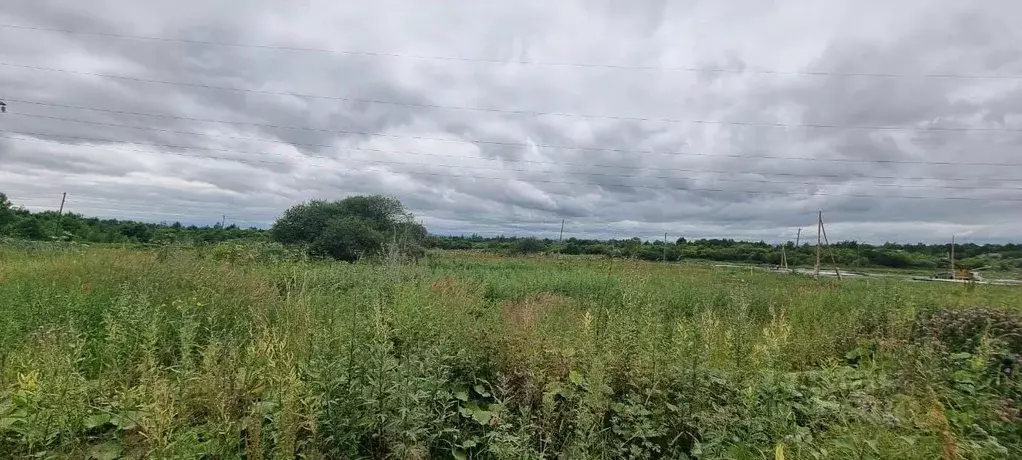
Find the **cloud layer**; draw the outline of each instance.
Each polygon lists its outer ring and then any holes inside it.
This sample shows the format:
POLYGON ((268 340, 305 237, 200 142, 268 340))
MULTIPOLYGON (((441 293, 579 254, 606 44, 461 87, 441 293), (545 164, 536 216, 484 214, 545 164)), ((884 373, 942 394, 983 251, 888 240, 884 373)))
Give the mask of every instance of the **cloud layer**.
POLYGON ((1022 137, 1022 31, 1012 20, 1022 15, 1019 2, 849 1, 812 2, 618 1, 413 2, 249 1, 240 9, 236 3, 182 0, 170 2, 9 0, 0 9, 0 26, 0 83, 9 111, 0 116, 0 191, 32 209, 53 209, 66 190, 70 211, 113 217, 205 223, 227 219, 240 225, 265 226, 290 205, 313 198, 334 199, 357 193, 383 193, 399 197, 435 232, 555 236, 563 218, 568 237, 728 237, 775 241, 794 237, 795 228, 814 225, 816 210, 824 210, 831 239, 942 241, 957 233, 978 242, 1022 237, 1022 160, 1017 150, 1022 137), (108 35, 65 33, 32 29, 67 29, 108 35), (162 40, 116 37, 109 34, 172 39, 162 40))

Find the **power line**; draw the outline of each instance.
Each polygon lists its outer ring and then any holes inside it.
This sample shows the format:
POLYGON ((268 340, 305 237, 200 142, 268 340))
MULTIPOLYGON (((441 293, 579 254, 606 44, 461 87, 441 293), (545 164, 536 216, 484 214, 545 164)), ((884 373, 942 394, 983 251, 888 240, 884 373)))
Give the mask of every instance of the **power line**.
MULTIPOLYGON (((193 213, 187 214, 171 212, 153 211, 151 206, 141 212, 134 209, 124 209, 120 204, 113 208, 92 206, 87 203, 76 207, 84 208, 89 212, 102 212, 108 215, 122 215, 141 216, 148 219, 156 217, 173 217, 186 218, 192 221, 201 220, 219 221, 219 211, 211 210, 206 214, 199 214, 193 213)), ((627 232, 631 235, 636 235, 635 231, 641 231, 637 229, 622 229, 622 222, 611 222, 607 223, 591 222, 582 227, 573 225, 570 230, 569 235, 587 234, 610 231, 619 233, 627 232)), ((470 233, 474 234, 484 234, 503 235, 510 230, 523 229, 528 230, 530 226, 526 223, 517 221, 497 224, 491 223, 483 224, 483 227, 497 228, 493 230, 476 229, 470 233)), ((30 203, 19 200, 17 204, 50 212, 53 206, 51 202, 41 203, 30 203)), ((246 220, 231 218, 232 223, 239 223, 254 227, 272 222, 276 218, 268 218, 263 221, 246 220)), ((104 218, 97 216, 89 216, 73 210, 68 213, 80 215, 84 218, 104 218)), ((512 234, 505 237, 509 238, 523 238, 512 234)), ((132 217, 117 219, 123 221, 132 220, 132 217)), ((212 227, 212 224, 203 224, 207 227, 212 227)), ((538 224, 543 222, 534 221, 538 224)), ((163 220, 166 224, 170 222, 163 220)))
MULTIPOLYGON (((936 180, 955 181, 981 180, 985 182, 1022 182, 1022 179, 958 178, 887 176, 880 176, 836 174, 816 174, 730 170, 711 170, 691 168, 650 168, 621 165, 607 165, 573 162, 556 162, 497 158, 477 157, 398 150, 392 150, 310 143, 292 142, 187 131, 165 129, 145 126, 137 126, 34 114, 19 113, 14 116, 21 116, 103 126, 217 138, 221 138, 308 147, 334 148, 344 150, 428 156, 486 161, 508 162, 563 166, 572 166, 610 168, 645 171, 672 171, 729 174, 750 174, 774 176, 849 178, 864 179, 936 180)), ((647 177, 639 175, 623 175, 566 171, 561 173, 573 174, 624 177, 647 177)), ((931 187, 923 185, 911 185, 907 184, 903 187, 931 187)), ((970 163, 954 163, 955 166, 966 166, 970 163)), ((525 170, 531 172, 559 172, 557 171, 541 171, 525 170)), ((337 159, 332 157, 322 157, 329 159, 337 159)), ((812 159, 796 158, 807 160, 812 159)))
MULTIPOLYGON (((812 197, 821 196, 835 196, 853 198, 914 199, 969 201, 992 202, 1022 202, 1022 198, 983 198, 956 196, 946 197, 905 195, 886 195, 831 193, 804 193, 785 191, 747 190, 735 190, 704 188, 686 187, 657 186, 634 184, 616 184, 530 179, 452 174, 433 173, 418 171, 390 171, 397 174, 418 175, 441 177, 464 178, 513 181, 525 183, 544 183, 602 187, 653 189, 679 191, 779 195, 812 197)), ((291 163, 249 159, 245 158, 220 157, 207 155, 191 155, 178 152, 164 152, 157 152, 163 155, 171 155, 202 159, 210 159, 248 163, 291 165, 291 163)), ((42 142, 48 142, 40 139, 6 136, 0 136, 6 138, 42 142)), ((34 133, 21 133, 31 135, 44 135, 58 137, 76 137, 34 133)), ((147 153, 153 152, 139 149, 124 149, 126 150, 147 153)), ((422 166, 448 166, 438 165, 418 164, 422 166)), ((191 149, 191 147, 178 146, 178 148, 191 149)), ((334 166, 321 164, 311 163, 320 166, 334 166)), ((305 160, 305 157, 290 157, 305 160)))
MULTIPOLYGON (((160 209, 172 209, 190 211, 212 212, 220 215, 225 207, 233 210, 243 210, 247 212, 254 212, 277 213, 280 208, 270 207, 244 206, 236 203, 224 202, 200 201, 195 200, 186 202, 175 201, 167 202, 161 202, 160 209)), ((123 199, 115 199, 98 196, 75 193, 75 199, 79 202, 78 207, 87 206, 96 203, 116 205, 118 207, 136 208, 145 210, 152 209, 152 205, 138 201, 144 199, 151 199, 159 197, 149 193, 142 197, 136 195, 123 199)))
POLYGON ((929 126, 923 127, 846 125, 815 123, 801 123, 797 124, 762 122, 751 122, 693 119, 684 119, 587 114, 526 110, 419 103, 357 98, 345 96, 318 95, 283 91, 276 91, 213 85, 198 83, 160 80, 92 72, 1 62, 0 66, 12 67, 38 71, 55 72, 89 76, 145 83, 270 95, 295 97, 309 99, 319 99, 371 104, 390 105, 406 107, 497 113, 509 115, 540 116, 553 116, 589 119, 683 124, 687 123, 730 126, 780 128, 802 128, 921 132, 1022 132, 1022 127, 941 127, 929 126))
MULTIPOLYGON (((76 209, 84 209, 90 213, 95 211, 122 214, 128 214, 136 216, 169 216, 196 219, 208 219, 219 223, 222 215, 218 209, 187 209, 183 211, 199 211, 187 213, 161 211, 153 210, 153 205, 142 206, 136 205, 126 205, 122 202, 114 202, 115 207, 94 206, 90 203, 96 198, 89 198, 88 202, 75 205, 76 209)), ((37 203, 20 200, 16 203, 20 206, 35 208, 47 211, 52 211, 53 203, 37 203)), ((231 223, 252 224, 261 223, 255 221, 230 218, 231 223)), ((66 213, 80 215, 86 218, 91 218, 80 211, 72 209, 66 213)), ((159 208, 168 208, 166 204, 159 204, 159 208)), ((251 208, 241 208, 246 211, 251 208)), ((275 218, 268 218, 269 222, 275 218)), ((81 194, 75 196, 82 198, 81 194)))
MULTIPOLYGON (((147 211, 142 213, 134 212, 134 214, 138 214, 156 216, 196 217, 195 214, 186 214, 169 212, 155 211, 147 211)), ((124 213, 125 209, 116 209, 88 206, 76 206, 79 207, 84 207, 92 211, 101 211, 119 213, 124 213)), ((27 207, 44 208, 49 208, 53 205, 49 205, 26 203, 18 203, 27 207)), ((73 210, 69 210, 69 214, 81 214, 73 210)))
MULTIPOLYGON (((187 214, 161 211, 154 211, 152 205, 125 204, 124 201, 107 199, 100 197, 76 194, 79 199, 84 198, 88 199, 75 207, 85 209, 89 212, 98 211, 125 215, 124 211, 143 211, 129 213, 148 217, 157 216, 168 216, 185 217, 193 219, 204 219, 217 220, 221 208, 197 208, 178 205, 159 204, 159 208, 186 208, 191 211, 199 211, 187 214), (92 206, 95 201, 110 203, 116 206, 112 208, 92 206)), ((619 228, 623 226, 634 226, 622 221, 616 222, 573 222, 568 234, 580 234, 609 231, 622 232, 628 232, 632 235, 643 235, 634 233, 641 230, 634 228, 630 230, 619 228)), ((510 221, 512 222, 490 223, 479 224, 486 228, 497 228, 493 230, 474 230, 473 233, 505 234, 508 230, 523 229, 528 229, 536 224, 544 224, 546 221, 510 221)), ((16 200, 18 205, 47 210, 53 209, 53 202, 48 200, 37 203, 20 200, 16 200)), ((258 222, 233 218, 232 222, 251 225, 256 224, 262 224, 273 221, 276 217, 251 216, 255 219, 265 219, 258 222)), ((83 213, 70 210, 70 214, 77 214, 87 218, 83 213)), ((260 209, 244 207, 239 209, 245 211, 260 209)), ((515 238, 515 235, 508 235, 509 238, 515 238)), ((279 214, 279 210, 274 210, 275 214, 279 214)), ((206 204, 217 204, 215 203, 202 202, 206 204)))
MULTIPOLYGON (((631 153, 676 156, 697 156, 754 159, 762 159, 851 163, 914 164, 936 166, 997 166, 1018 167, 1022 164, 979 162, 944 162, 916 160, 862 159, 800 157, 769 155, 751 155, 680 151, 660 152, 652 150, 562 146, 551 144, 535 144, 505 141, 494 141, 471 139, 455 139, 436 137, 357 131, 339 130, 210 119, 97 108, 44 102, 9 99, 20 103, 98 112, 224 124, 342 134, 349 134, 404 139, 437 141, 454 143, 511 146, 527 148, 532 147, 571 150, 622 153, 631 153)), ((32 114, 17 113, 12 115, 71 121, 81 123, 190 134, 212 137, 222 137, 246 140, 257 140, 259 139, 167 130, 156 128, 135 126, 32 114)), ((530 163, 632 169, 655 169, 624 166, 505 159, 509 161, 530 163)), ((885 179, 901 179, 974 180, 970 179, 884 176, 857 176, 862 177, 885 179)), ((288 142, 288 144, 321 147, 335 147, 329 145, 296 143, 288 142)), ((997 179, 981 178, 985 181, 1022 181, 1022 179, 997 179)), ((813 174, 806 177, 847 177, 844 175, 819 175, 813 174)), ((692 171, 685 169, 663 168, 654 168, 658 170, 692 171)), ((800 176, 800 174, 776 173, 768 173, 772 175, 789 175, 800 176)))
POLYGON ((929 73, 913 74, 882 72, 789 71, 783 71, 764 69, 745 69, 702 67, 676 67, 598 63, 562 62, 533 60, 477 58, 457 56, 427 55, 370 51, 346 50, 292 46, 249 44, 206 40, 123 34, 11 24, 0 24, 2 28, 92 36, 111 38, 172 43, 192 44, 238 48, 335 54, 340 55, 421 60, 449 61, 485 64, 506 65, 510 64, 549 67, 607 69, 676 72, 777 75, 790 76, 902 78, 953 79, 1016 80, 1022 80, 1022 75, 929 73))
MULTIPOLYGON (((687 177, 636 175, 625 175, 591 172, 540 170, 477 166, 424 163, 412 163, 388 160, 366 160, 350 158, 340 158, 316 155, 302 155, 298 156, 272 152, 208 147, 199 147, 131 141, 118 139, 100 138, 49 133, 1 130, 0 133, 9 133, 40 137, 45 136, 114 144, 119 143, 165 148, 233 153, 239 153, 299 159, 316 158, 333 161, 346 161, 369 164, 440 167, 475 170, 486 170, 546 174, 557 174, 622 178, 662 179, 669 180, 691 180, 687 177)), ((1015 187, 953 186, 932 186, 916 184, 868 184, 874 187, 903 188, 936 188, 954 190, 987 190, 1022 191, 1022 188, 1015 187)), ((721 182, 778 184, 816 186, 821 185, 814 182, 802 182, 767 180, 713 178, 721 182)), ((366 150, 387 153, 417 153, 398 150, 383 150, 336 147, 341 150, 366 150)))

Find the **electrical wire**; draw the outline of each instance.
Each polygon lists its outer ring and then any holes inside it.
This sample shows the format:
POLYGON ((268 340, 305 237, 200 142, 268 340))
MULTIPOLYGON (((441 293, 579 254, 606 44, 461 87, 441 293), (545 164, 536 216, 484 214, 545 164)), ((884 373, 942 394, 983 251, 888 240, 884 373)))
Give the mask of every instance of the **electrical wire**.
POLYGON ((1022 132, 1022 127, 1000 127, 890 126, 846 125, 815 123, 790 123, 756 122, 626 116, 509 109, 420 103, 360 98, 345 96, 320 95, 283 91, 275 91, 187 82, 162 80, 30 65, 4 62, 0 62, 0 66, 19 68, 36 71, 55 72, 145 83, 257 94, 294 97, 308 99, 317 99, 407 107, 494 113, 509 115, 569 117, 596 120, 608 120, 642 122, 655 122, 677 124, 699 124, 732 126, 778 128, 806 128, 881 131, 926 132, 1022 132))
MULTIPOLYGON (((934 196, 904 195, 851 194, 839 193, 803 193, 787 191, 749 190, 733 190, 708 188, 657 186, 638 184, 613 184, 499 177, 434 173, 419 171, 389 171, 398 174, 491 180, 499 180, 529 183, 544 183, 602 187, 647 189, 681 191, 750 194, 761 194, 814 197, 821 196, 836 196, 852 198, 915 199, 969 201, 992 202, 1022 202, 1022 198, 985 198, 957 196, 938 197, 934 196)), ((123 150, 202 159, 211 159, 247 163, 291 165, 293 163, 242 158, 201 155, 192 155, 169 151, 154 152, 138 149, 123 149, 123 150)), ((226 149, 218 149, 196 148, 184 146, 170 146, 159 144, 150 144, 134 143, 138 145, 160 146, 176 148, 221 151, 233 151, 226 149)), ((50 141, 28 137, 0 136, 4 138, 48 143, 50 141)), ((18 134, 76 138, 80 138, 76 136, 66 136, 43 133, 20 133, 18 134)), ((420 166, 449 167, 448 165, 439 165, 419 164, 420 166)), ((330 165, 310 163, 314 165, 333 167, 337 164, 330 165)), ((290 158, 305 160, 305 158, 291 156, 290 158)))
MULTIPOLYGON (((468 139, 459 139, 358 131, 335 130, 208 119, 116 110, 11 99, 7 100, 50 107, 67 108, 80 110, 171 119, 250 126, 277 129, 285 129, 417 140, 430 140, 468 144, 492 144, 505 146, 532 147, 570 150, 685 156, 721 157, 730 158, 851 163, 914 164, 934 166, 985 166, 1022 167, 1022 164, 985 162, 952 162, 917 160, 864 159, 801 157, 769 155, 754 155, 683 151, 661 152, 649 150, 579 147, 468 139)), ((13 113, 8 115, 42 118, 106 126, 225 138, 271 142, 259 139, 136 126, 33 114, 13 113)), ((647 170, 672 170, 692 172, 719 172, 711 171, 692 170, 681 168, 642 168, 625 166, 505 159, 503 161, 544 164, 647 170)), ((938 180, 973 180, 1014 182, 1022 179, 966 178, 962 179, 948 178, 884 176, 856 176, 863 177, 885 179, 938 180)), ((332 145, 288 142, 286 144, 317 147, 337 147, 332 145)), ((822 175, 812 174, 805 177, 847 177, 847 175, 822 175)), ((796 173, 755 173, 757 174, 803 176, 796 173)), ((444 155, 409 152, 405 153, 438 156, 444 155)), ((358 150, 370 150, 365 148, 350 148, 358 150)))
POLYGON ((599 63, 563 62, 515 59, 497 59, 434 55, 425 55, 371 51, 349 50, 293 46, 239 43, 208 40, 125 34, 13 24, 0 24, 0 28, 41 32, 51 32, 99 37, 133 40, 253 49, 318 53, 353 56, 463 62, 483 64, 508 65, 522 65, 550 67, 630 70, 672 72, 779 75, 786 76, 895 78, 954 79, 980 80, 1022 80, 1022 75, 929 73, 913 74, 882 72, 845 72, 805 70, 801 71, 784 71, 765 69, 744 69, 708 67, 677 67, 599 63))
MULTIPOLYGON (((114 144, 120 143, 158 147, 194 150, 228 152, 278 156, 297 159, 316 158, 328 159, 332 162, 350 162, 374 165, 389 165, 442 168, 450 168, 463 170, 494 171, 541 174, 559 174, 573 176, 607 177, 621 179, 640 178, 644 179, 689 180, 694 178, 671 176, 627 175, 573 171, 536 170, 494 167, 485 167, 458 165, 445 165, 399 162, 383 159, 365 159, 308 154, 296 155, 258 150, 245 150, 230 148, 198 147, 193 146, 132 141, 128 140, 66 135, 59 134, 4 130, 0 130, 0 133, 19 134, 40 137, 45 136, 114 144)), ((891 184, 869 184, 875 187, 900 188, 934 188, 950 190, 997 190, 1022 191, 1022 187, 1000 187, 957 185, 891 184)), ((452 157, 463 159, 483 159, 475 157, 427 153, 403 150, 389 150, 370 148, 322 145, 340 150, 369 151, 384 153, 411 154, 452 157)), ((823 184, 812 182, 783 181, 759 179, 740 179, 712 178, 720 182, 751 182, 767 184, 778 184, 818 186, 823 184)), ((760 173, 748 171, 721 171, 689 170, 677 168, 660 170, 686 171, 703 173, 769 175, 770 173, 760 173)), ((865 176, 847 177, 843 178, 861 179, 865 176)), ((300 144, 284 143, 284 145, 302 145, 300 144)))
MULTIPOLYGON (((495 167, 426 163, 415 163, 387 160, 368 160, 345 157, 334 157, 318 155, 291 155, 273 152, 220 148, 185 146, 181 145, 141 142, 117 139, 89 137, 48 133, 5 130, 0 130, 0 133, 6 133, 26 135, 37 137, 55 137, 111 144, 129 144, 164 148, 248 154, 266 156, 275 156, 303 160, 310 158, 317 158, 337 162, 345 161, 368 164, 436 167, 472 170, 483 170, 545 174, 557 174, 581 176, 675 180, 691 180, 694 178, 687 177, 652 175, 627 175, 579 171, 538 170, 517 168, 495 167)), ((897 188, 920 188, 956 190, 981 190, 1022 191, 1022 187, 963 186, 910 184, 868 184, 874 187, 897 188)), ((719 182, 756 183, 817 186, 818 182, 807 182, 754 179, 732 179, 716 177, 712 179, 719 182)), ((341 150, 367 151, 398 154, 420 154, 422 153, 397 150, 387 150, 346 147, 334 147, 341 150)), ((760 174, 755 172, 732 171, 733 174, 760 174)), ((471 160, 475 158, 460 157, 471 160)), ((722 173, 730 173, 727 171, 718 171, 722 173)))
MULTIPOLYGON (((219 222, 222 216, 221 212, 214 210, 189 210, 193 212, 184 213, 152 210, 151 205, 144 210, 137 207, 126 206, 122 203, 116 203, 116 207, 95 206, 91 203, 95 198, 87 197, 87 202, 78 204, 74 206, 66 205, 64 209, 64 214, 79 214, 88 219, 95 216, 84 216, 83 212, 93 213, 98 212, 109 213, 106 215, 121 215, 140 216, 148 218, 164 216, 186 218, 193 221, 207 219, 219 222)), ((47 211, 56 212, 55 206, 50 202, 44 203, 36 203, 19 201, 18 204, 27 208, 36 208, 36 212, 47 211)), ((227 221, 230 223, 256 226, 266 223, 249 220, 237 219, 227 216, 227 221)), ((276 216, 268 218, 267 222, 274 220, 276 216)), ((76 194, 75 197, 81 198, 85 196, 76 194)), ((95 218, 103 219, 102 215, 95 218)))
MULTIPOLYGON (((499 64, 656 71, 839 77, 977 79, 1022 80, 1022 76, 1012 75, 913 74, 861 72, 787 71, 715 68, 641 66, 613 64, 504 60, 450 56, 435 56, 220 42, 213 41, 119 34, 5 24, 0 24, 0 28, 55 32, 113 38, 273 50, 329 53, 343 55, 499 64)), ((901 131, 962 132, 1022 132, 1022 128, 1001 127, 875 126, 820 124, 788 124, 618 116, 502 109, 483 107, 451 106, 272 91, 150 79, 24 65, 0 62, 1 66, 18 67, 33 70, 69 73, 148 83, 305 98, 452 110, 487 112, 517 115, 573 117, 591 119, 785 128, 814 128, 901 131)), ((87 108, 79 109, 219 123, 415 139, 564 149, 755 158, 813 161, 919 164, 957 166, 993 166, 1016 167, 1020 164, 972 162, 965 163, 894 160, 867 160, 730 155, 724 154, 677 152, 670 153, 638 150, 574 147, 475 140, 434 138, 267 125, 87 108)), ((956 181, 967 180, 1014 182, 1022 179, 955 178, 876 176, 855 176, 737 171, 719 171, 676 168, 654 168, 490 158, 467 158, 476 160, 624 169, 770 175, 784 176, 956 181)), ((14 114, 25 116, 99 125, 181 134, 338 149, 414 155, 442 156, 467 159, 461 156, 286 142, 106 123, 29 114, 14 114)), ((295 159, 322 158, 334 161, 351 161, 381 164, 499 170, 532 173, 551 173, 647 179, 689 179, 681 177, 629 175, 499 168, 485 168, 448 165, 343 159, 328 157, 279 155, 295 159)), ((521 179, 394 171, 400 174, 413 174, 527 182, 558 183, 606 187, 618 187, 737 193, 803 195, 802 193, 755 190, 744 191, 551 181, 533 181, 521 179)), ((989 199, 969 197, 889 196, 878 195, 814 193, 807 196, 841 196, 871 198, 898 198, 989 201, 1022 201, 1022 199, 989 199)), ((92 139, 98 142, 113 142, 181 149, 233 152, 266 155, 278 155, 273 153, 223 149, 214 149, 112 140, 92 139)), ((197 155, 189 155, 176 152, 157 152, 161 154, 206 159, 288 165, 292 163, 197 155)), ((1018 188, 966 187, 945 187, 938 187, 953 190, 1022 190, 1018 188)), ((726 182, 754 182, 783 184, 820 185, 811 183, 717 179, 726 182)), ((868 184, 879 187, 928 187, 911 184, 868 184)), ((26 133, 32 135, 88 139, 77 137, 43 133, 26 133)), ((62 105, 6 99, 11 102, 57 106, 62 105)), ((12 139, 47 142, 40 139, 0 136, 12 139)), ((186 216, 190 215, 153 212, 153 214, 186 216)), ((145 150, 130 149, 139 152, 153 153, 145 150)))

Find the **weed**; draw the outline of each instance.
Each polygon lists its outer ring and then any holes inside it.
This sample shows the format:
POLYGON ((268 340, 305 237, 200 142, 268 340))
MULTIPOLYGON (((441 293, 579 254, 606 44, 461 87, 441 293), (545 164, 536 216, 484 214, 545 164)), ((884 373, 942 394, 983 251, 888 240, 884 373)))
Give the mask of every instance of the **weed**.
POLYGON ((1018 346, 1020 292, 1010 287, 907 284, 885 279, 817 283, 796 276, 638 262, 579 259, 511 259, 440 253, 414 264, 391 258, 375 264, 310 261, 275 246, 225 244, 198 249, 168 245, 153 250, 94 248, 59 243, 55 250, 38 245, 0 248, 0 450, 5 458, 350 458, 354 459, 735 458, 1014 458, 1022 456, 1022 360, 1018 346))

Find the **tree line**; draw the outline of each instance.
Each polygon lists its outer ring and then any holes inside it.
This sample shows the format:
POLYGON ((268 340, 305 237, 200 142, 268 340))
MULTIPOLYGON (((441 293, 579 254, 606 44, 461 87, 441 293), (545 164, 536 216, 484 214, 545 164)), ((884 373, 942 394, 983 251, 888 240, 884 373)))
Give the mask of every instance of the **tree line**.
MULTIPOLYGON (((103 219, 72 213, 59 214, 53 211, 32 212, 14 205, 0 192, 0 237, 45 241, 70 241, 92 243, 189 244, 213 244, 231 241, 271 241, 304 248, 310 255, 350 261, 378 256, 387 251, 399 250, 413 256, 420 256, 424 249, 475 250, 512 255, 547 253, 674 261, 690 259, 781 265, 783 251, 790 265, 812 265, 815 261, 815 247, 809 244, 752 242, 729 239, 710 239, 662 241, 645 241, 639 238, 601 240, 572 238, 561 241, 529 237, 429 235, 398 200, 380 195, 353 196, 337 201, 315 200, 289 208, 269 229, 243 228, 233 225, 185 225, 179 222, 148 223, 129 220, 103 219)), ((853 241, 833 243, 823 254, 828 262, 833 258, 843 267, 875 267, 933 269, 949 267, 950 244, 906 244, 888 243, 874 245, 853 241)), ((956 266, 964 268, 989 267, 1006 270, 1022 268, 1022 244, 956 244, 956 266)))
POLYGON ((70 212, 61 214, 54 211, 31 212, 21 207, 16 207, 4 194, 0 192, 0 236, 39 241, 71 241, 87 243, 166 243, 211 244, 229 241, 265 239, 267 231, 256 228, 242 228, 235 225, 222 226, 220 222, 212 225, 185 225, 179 222, 149 223, 130 220, 103 219, 70 212))
POLYGON ((251 227, 246 228, 218 223, 201 226, 173 222, 151 223, 128 220, 102 219, 74 213, 60 213, 52 211, 33 212, 13 204, 4 194, 0 192, 0 237, 29 240, 93 243, 172 244, 213 244, 227 242, 274 242, 303 249, 311 256, 350 261, 381 256, 384 252, 417 257, 422 255, 427 234, 425 227, 416 222, 400 201, 381 195, 353 196, 337 201, 315 200, 290 207, 268 230, 251 227))
MULTIPOLYGON (((550 239, 512 237, 454 236, 442 236, 432 235, 429 246, 449 250, 479 250, 507 254, 556 253, 574 255, 590 255, 647 260, 651 261, 697 259, 727 262, 780 265, 785 256, 789 265, 807 266, 815 263, 816 247, 808 243, 797 245, 792 240, 782 244, 774 244, 726 239, 701 239, 689 240, 682 238, 667 242, 643 240, 639 238, 601 240, 570 238, 560 242, 550 239)), ((839 265, 847 267, 875 267, 928 269, 949 267, 950 244, 909 244, 887 243, 875 245, 854 241, 842 241, 824 249, 821 256, 830 264, 832 256, 839 265)), ((1006 270, 1022 268, 1022 244, 983 244, 968 243, 955 245, 956 266, 963 268, 989 267, 1006 270)))

